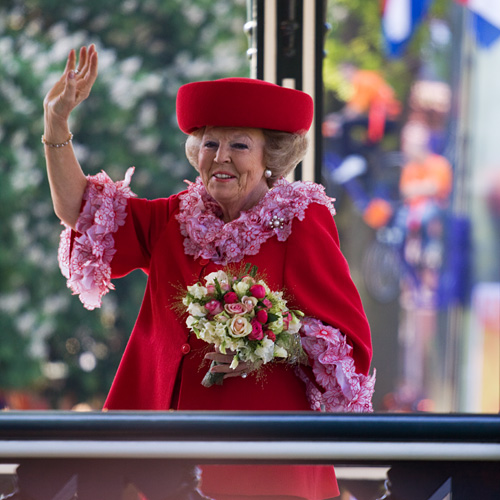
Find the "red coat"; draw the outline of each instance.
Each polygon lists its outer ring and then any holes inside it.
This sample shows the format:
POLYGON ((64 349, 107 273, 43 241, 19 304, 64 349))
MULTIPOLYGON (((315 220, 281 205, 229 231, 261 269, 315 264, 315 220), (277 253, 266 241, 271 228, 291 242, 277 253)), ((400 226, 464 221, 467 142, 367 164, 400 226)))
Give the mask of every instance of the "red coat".
POLYGON ((233 229, 234 245, 226 252, 232 252, 212 259, 198 257, 194 240, 211 225, 206 221, 189 227, 198 212, 199 199, 193 199, 190 208, 181 202, 189 197, 197 185, 178 195, 152 201, 130 197, 128 182, 112 184, 104 173, 90 179, 85 205, 77 227, 81 235, 66 233, 62 240, 60 255, 61 266, 69 279, 69 284, 90 309, 99 304, 101 295, 110 287, 109 278, 118 278, 140 268, 149 276, 140 312, 105 404, 107 409, 147 410, 188 409, 222 410, 304 410, 315 406, 302 381, 284 366, 270 366, 264 383, 256 376, 226 380, 222 386, 202 387, 199 383, 204 372, 193 369, 203 360, 199 342, 188 338, 188 330, 178 308, 187 286, 202 280, 205 275, 229 265, 225 260, 254 264, 272 290, 283 290, 290 306, 330 328, 338 329, 345 337, 351 366, 342 359, 322 373, 307 367, 306 378, 314 382, 309 384, 319 395, 321 384, 314 381, 315 375, 332 377, 336 370, 344 370, 344 379, 354 374, 358 378, 345 394, 355 400, 353 387, 366 386, 363 403, 356 411, 368 409, 374 380, 367 377, 372 352, 369 328, 358 293, 351 279, 347 263, 341 252, 329 200, 316 185, 296 183, 296 191, 284 184, 260 207, 259 218, 252 214, 253 220, 265 219, 270 211, 281 214, 281 229, 271 233, 267 225, 258 226, 257 243, 251 249, 240 241, 246 238, 254 242, 250 229, 233 229), (172 402, 176 380, 183 384, 172 402), (278 199, 289 208, 281 210, 278 199), (182 219, 188 209, 194 211, 182 219), (183 370, 179 371, 184 356, 183 370))

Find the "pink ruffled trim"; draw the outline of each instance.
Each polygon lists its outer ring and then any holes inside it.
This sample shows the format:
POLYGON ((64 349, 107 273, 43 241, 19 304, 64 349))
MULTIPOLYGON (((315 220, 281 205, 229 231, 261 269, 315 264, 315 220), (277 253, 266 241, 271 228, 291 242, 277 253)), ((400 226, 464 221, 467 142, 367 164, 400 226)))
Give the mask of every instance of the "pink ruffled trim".
POLYGON ((106 173, 102 172, 94 176, 89 176, 86 190, 83 197, 85 203, 76 224, 76 230, 79 234, 75 237, 71 249, 72 231, 68 226, 61 234, 58 256, 59 263, 62 273, 67 279, 67 284, 74 294, 78 294, 85 308, 91 310, 101 305, 101 299, 109 290, 114 288, 111 282, 111 269, 110 264, 115 253, 113 234, 125 223, 127 199, 134 196, 129 185, 135 168, 129 168, 123 181, 114 183, 106 173))
POLYGON ((293 218, 303 220, 308 206, 312 203, 322 204, 328 207, 333 216, 335 212, 332 199, 326 196, 323 186, 310 182, 297 182, 291 183, 281 178, 258 204, 249 210, 242 212, 239 218, 226 224, 221 218, 222 212, 219 206, 206 190, 200 178, 194 183, 190 183, 187 192, 180 197, 180 212, 177 218, 180 224, 181 235, 185 236, 184 243, 185 253, 196 258, 211 259, 214 263, 223 265, 240 261, 246 255, 256 255, 260 250, 260 246, 269 238, 276 235, 279 241, 284 241, 290 236, 293 218))
POLYGON ((366 376, 355 372, 355 365, 352 356, 352 347, 346 342, 346 338, 338 329, 325 325, 320 320, 305 317, 302 321, 302 345, 312 362, 312 369, 316 380, 316 384, 308 378, 303 372, 299 371, 299 375, 306 385, 306 392, 313 410, 318 410, 332 412, 373 412, 372 399, 375 381, 375 373, 371 376, 366 376))

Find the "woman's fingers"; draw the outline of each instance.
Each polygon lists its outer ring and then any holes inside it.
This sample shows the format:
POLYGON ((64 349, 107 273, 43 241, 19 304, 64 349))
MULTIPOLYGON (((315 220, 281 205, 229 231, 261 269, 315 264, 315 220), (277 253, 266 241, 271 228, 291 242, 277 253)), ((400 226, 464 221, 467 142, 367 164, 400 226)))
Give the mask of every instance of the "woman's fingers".
POLYGON ((77 70, 76 70, 78 74, 82 73, 86 63, 87 57, 87 49, 84 45, 80 48, 78 66, 77 70))
POLYGON ((75 65, 76 57, 74 49, 72 49, 69 54, 66 63, 65 69, 59 80, 56 83, 49 91, 46 96, 44 103, 47 104, 51 101, 57 97, 65 90, 66 82, 69 72, 73 70, 75 65))
POLYGON ((251 371, 247 370, 242 370, 238 371, 234 370, 226 373, 225 374, 223 378, 225 379, 228 378, 232 378, 237 377, 246 378, 248 373, 251 371))
POLYGON ((84 78, 89 86, 92 87, 97 77, 98 73, 98 55, 95 49, 89 55, 89 59, 88 68, 84 76, 84 78))
POLYGON ((91 45, 88 50, 83 51, 83 65, 79 64, 78 67, 83 69, 77 70, 77 91, 76 98, 77 104, 88 97, 98 75, 98 56, 94 45, 91 45))
POLYGON ((229 364, 233 361, 234 353, 227 354, 223 354, 219 352, 210 352, 205 355, 205 359, 207 359, 221 363, 229 364))
POLYGON ((222 363, 220 364, 216 364, 209 369, 213 373, 222 373, 233 376, 239 376, 243 373, 247 373, 247 372, 251 371, 249 366, 245 363, 239 363, 236 368, 230 368, 230 364, 222 363))
POLYGON ((72 110, 81 102, 88 97, 97 77, 98 69, 98 63, 97 52, 93 43, 89 48, 85 47, 81 48, 79 54, 78 69, 75 70, 76 62, 76 54, 75 50, 71 50, 68 56, 65 70, 60 79, 48 93, 44 102, 46 111, 51 112, 60 117, 67 119, 72 110))
POLYGON ((205 355, 205 359, 217 362, 211 369, 212 373, 223 373, 229 376, 240 376, 244 373, 251 371, 252 367, 251 363, 245 362, 239 362, 237 368, 229 368, 233 360, 234 354, 224 354, 217 352, 212 352, 205 355))
POLYGON ((80 49, 78 67, 76 71, 79 76, 79 78, 83 78, 87 75, 91 68, 92 62, 92 56, 97 53, 96 49, 94 44, 91 44, 88 48, 84 46, 80 49))
POLYGON ((64 76, 63 77, 69 73, 69 71, 74 70, 76 65, 76 52, 73 48, 69 53, 68 58, 66 64, 65 70, 62 76, 64 76))

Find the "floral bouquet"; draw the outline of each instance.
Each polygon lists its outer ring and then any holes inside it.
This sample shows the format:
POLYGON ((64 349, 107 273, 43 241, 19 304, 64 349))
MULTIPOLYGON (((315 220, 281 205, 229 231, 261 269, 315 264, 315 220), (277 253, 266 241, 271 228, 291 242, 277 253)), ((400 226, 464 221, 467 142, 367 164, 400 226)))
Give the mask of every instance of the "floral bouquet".
MULTIPOLYGON (((256 277, 257 268, 248 264, 241 276, 234 276, 223 271, 217 271, 206 276, 204 286, 199 282, 187 288, 187 293, 183 299, 183 303, 189 315, 186 321, 187 326, 200 339, 215 346, 218 351, 224 354, 228 351, 235 352, 230 368, 236 368, 240 361, 252 363, 257 370, 261 365, 278 358, 289 363, 298 363, 303 356, 299 332, 301 324, 299 318, 303 316, 303 312, 288 309, 283 293, 271 291, 263 280, 256 277)), ((209 370, 201 383, 207 388, 214 384, 222 384, 224 373, 213 373, 209 370)), ((213 361, 211 367, 217 363, 213 361)))

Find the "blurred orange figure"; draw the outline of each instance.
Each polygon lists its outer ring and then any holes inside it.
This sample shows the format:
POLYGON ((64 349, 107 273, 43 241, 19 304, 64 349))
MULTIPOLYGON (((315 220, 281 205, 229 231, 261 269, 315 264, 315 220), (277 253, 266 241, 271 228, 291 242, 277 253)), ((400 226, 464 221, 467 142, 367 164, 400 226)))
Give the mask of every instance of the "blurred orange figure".
POLYGON ((351 96, 347 102, 344 111, 347 116, 362 115, 368 115, 368 138, 373 142, 379 142, 383 138, 386 119, 395 119, 401 113, 401 103, 397 100, 394 90, 384 79, 378 72, 371 70, 364 70, 358 69, 351 65, 343 65, 341 71, 351 85, 351 96))
POLYGON ((422 208, 427 203, 431 201, 441 208, 446 206, 451 192, 453 179, 452 168, 449 162, 445 157, 432 153, 428 148, 429 136, 429 130, 425 125, 418 122, 409 122, 404 128, 402 136, 402 146, 408 160, 403 169, 400 180, 400 191, 411 212, 422 208))

